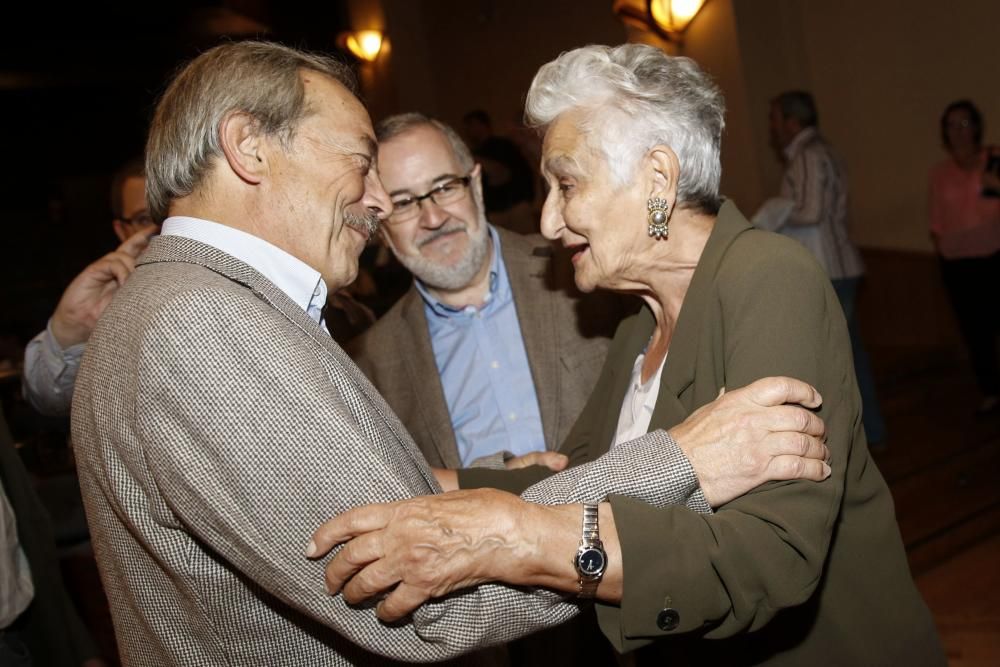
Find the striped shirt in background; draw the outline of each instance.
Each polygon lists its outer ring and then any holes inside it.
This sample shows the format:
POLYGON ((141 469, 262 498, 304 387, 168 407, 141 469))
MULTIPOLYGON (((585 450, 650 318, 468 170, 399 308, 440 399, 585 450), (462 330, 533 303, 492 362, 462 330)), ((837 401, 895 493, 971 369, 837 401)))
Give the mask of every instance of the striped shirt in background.
POLYGON ((848 211, 847 180, 842 166, 827 143, 822 139, 814 126, 801 131, 784 150, 787 164, 781 187, 781 197, 793 201, 794 205, 785 224, 776 231, 799 241, 812 252, 833 280, 858 277, 865 272, 859 252, 848 237, 848 211))

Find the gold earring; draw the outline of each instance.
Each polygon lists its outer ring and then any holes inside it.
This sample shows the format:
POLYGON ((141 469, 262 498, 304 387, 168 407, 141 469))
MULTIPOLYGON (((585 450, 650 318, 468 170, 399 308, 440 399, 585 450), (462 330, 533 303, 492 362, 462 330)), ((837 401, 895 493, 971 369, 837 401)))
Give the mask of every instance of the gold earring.
POLYGON ((647 203, 648 215, 648 235, 658 240, 667 239, 669 230, 668 224, 669 212, 669 205, 663 198, 650 198, 647 203))

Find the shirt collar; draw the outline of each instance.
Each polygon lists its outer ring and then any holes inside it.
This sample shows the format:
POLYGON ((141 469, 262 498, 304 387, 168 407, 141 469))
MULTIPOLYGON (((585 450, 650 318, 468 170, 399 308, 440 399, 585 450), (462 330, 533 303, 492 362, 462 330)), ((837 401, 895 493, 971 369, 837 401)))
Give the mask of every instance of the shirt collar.
POLYGON ((486 227, 492 241, 492 251, 489 278, 488 291, 484 298, 484 304, 480 307, 473 306, 455 307, 442 303, 432 296, 427 287, 418 279, 414 277, 414 285, 429 309, 438 316, 449 317, 457 313, 485 311, 498 300, 502 301, 510 292, 506 269, 502 261, 499 236, 491 224, 486 227))
POLYGON ((794 158, 806 143, 813 139, 819 133, 815 127, 806 127, 800 131, 784 149, 784 154, 786 159, 790 160, 794 158))
POLYGON ((327 299, 327 287, 320 273, 293 255, 258 237, 238 229, 207 220, 184 216, 172 216, 163 223, 161 235, 176 235, 204 243, 212 246, 251 266, 281 290, 307 313, 310 318, 322 325, 322 311, 327 299))

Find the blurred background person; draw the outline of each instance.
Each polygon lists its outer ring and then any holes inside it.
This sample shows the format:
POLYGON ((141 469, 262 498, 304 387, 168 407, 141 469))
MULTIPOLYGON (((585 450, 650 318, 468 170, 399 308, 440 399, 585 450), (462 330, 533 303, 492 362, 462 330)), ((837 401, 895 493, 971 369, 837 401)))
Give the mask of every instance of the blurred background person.
POLYGON ((463 118, 464 135, 475 158, 482 168, 483 194, 486 212, 494 224, 522 234, 538 233, 538 218, 533 208, 534 196, 534 172, 517 144, 508 138, 494 134, 490 116, 482 109, 467 112, 463 118))
POLYGON ((39 413, 49 416, 68 416, 77 372, 86 343, 99 317, 134 268, 134 261, 145 248, 149 239, 158 229, 147 211, 145 197, 145 178, 141 159, 137 158, 130 161, 113 175, 111 189, 112 227, 121 244, 117 249, 89 265, 71 282, 62 295, 45 329, 33 338, 25 348, 23 383, 23 396, 39 413))
POLYGON ((948 105, 940 119, 941 140, 949 156, 931 168, 929 180, 929 211, 930 233, 939 257, 943 281, 970 355, 972 365, 982 398, 976 412, 982 414, 996 411, 1000 406, 1000 373, 996 345, 1000 324, 1000 313, 992 293, 1000 283, 1000 150, 983 145, 984 124, 980 110, 970 100, 959 100, 948 105))
POLYGON ((879 403, 871 364, 859 330, 856 313, 857 291, 864 272, 864 266, 859 252, 849 237, 848 183, 843 165, 818 130, 818 113, 812 94, 802 91, 785 91, 771 101, 769 120, 770 142, 785 166, 779 199, 787 204, 782 216, 767 228, 793 238, 807 247, 828 273, 848 323, 855 369, 862 400, 862 418, 869 448, 877 452, 886 448, 887 432, 879 403))

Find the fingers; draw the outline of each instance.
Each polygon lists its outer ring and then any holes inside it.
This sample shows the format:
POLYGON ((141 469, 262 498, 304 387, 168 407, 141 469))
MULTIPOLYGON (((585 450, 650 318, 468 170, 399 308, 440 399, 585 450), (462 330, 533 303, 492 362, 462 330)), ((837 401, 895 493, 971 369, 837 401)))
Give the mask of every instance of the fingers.
POLYGON ((832 471, 831 467, 824 461, 811 458, 804 458, 792 455, 784 455, 771 458, 764 476, 769 480, 783 480, 804 479, 818 482, 827 479, 832 471))
POLYGON ((135 268, 134 258, 126 254, 116 251, 107 255, 91 265, 91 269, 106 279, 114 279, 120 287, 126 280, 135 268))
POLYGON ((804 434, 799 432, 780 432, 771 434, 765 439, 767 455, 771 457, 786 456, 795 456, 822 461, 829 461, 829 450, 821 438, 804 434))
POLYGON ((548 451, 542 452, 534 452, 510 459, 505 464, 508 469, 515 469, 528 467, 534 465, 544 466, 554 471, 560 471, 566 468, 568 464, 568 457, 560 453, 548 451))
POLYGON ((793 405, 779 405, 757 411, 751 418, 750 423, 767 431, 774 432, 797 432, 816 437, 821 438, 825 435, 825 424, 819 416, 809 410, 793 405))
POLYGON ((359 535, 382 529, 387 525, 397 503, 389 503, 377 505, 368 505, 352 509, 337 516, 324 523, 314 532, 306 549, 306 556, 310 558, 316 558, 324 556, 336 545, 359 535))
POLYGON ((405 617, 428 600, 430 596, 428 592, 402 582, 396 589, 377 605, 376 614, 383 622, 393 622, 405 617))
MULTIPOLYGON (((341 590, 357 573, 382 557, 384 553, 379 533, 370 533, 359 536, 347 543, 343 548, 326 566, 324 577, 327 591, 332 595, 341 590)), ((359 594, 369 589, 366 582, 362 581, 353 586, 353 590, 359 594)), ((349 598, 345 589, 345 597, 351 602, 355 602, 365 599, 370 596, 349 598)), ((372 593, 377 592, 381 589, 376 589, 372 593)))
POLYGON ((818 391, 809 384, 790 377, 768 377, 756 381, 745 387, 748 398, 755 403, 764 406, 774 406, 789 403, 799 404, 809 408, 818 408, 822 403, 822 398, 818 391))
POLYGON ((156 233, 158 229, 156 225, 151 224, 141 229, 133 234, 120 245, 116 251, 123 253, 134 259, 138 257, 147 246, 152 235, 156 233))

